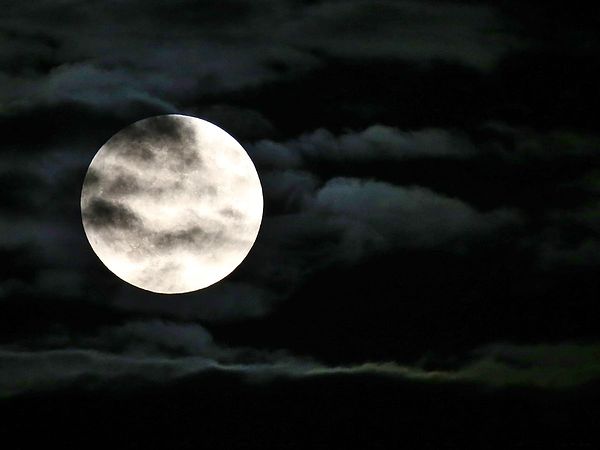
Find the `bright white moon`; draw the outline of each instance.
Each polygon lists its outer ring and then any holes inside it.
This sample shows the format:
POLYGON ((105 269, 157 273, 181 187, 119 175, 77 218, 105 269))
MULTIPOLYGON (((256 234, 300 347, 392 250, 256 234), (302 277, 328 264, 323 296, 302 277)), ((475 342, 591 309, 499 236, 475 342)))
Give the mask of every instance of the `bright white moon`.
POLYGON ((159 293, 184 293, 207 287, 226 277, 243 261, 256 239, 262 219, 263 199, 259 177, 250 157, 236 140, 217 126, 197 118, 180 115, 164 115, 141 120, 121 130, 102 146, 91 162, 83 184, 81 203, 83 226, 91 246, 102 262, 118 277, 139 288, 159 293))

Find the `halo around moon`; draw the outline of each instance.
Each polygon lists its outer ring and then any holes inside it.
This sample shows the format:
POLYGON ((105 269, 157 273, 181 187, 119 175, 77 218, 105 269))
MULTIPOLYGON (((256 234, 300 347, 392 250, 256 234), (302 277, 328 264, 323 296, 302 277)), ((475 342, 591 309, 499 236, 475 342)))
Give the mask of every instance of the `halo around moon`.
POLYGON ((128 283, 151 292, 174 294, 193 291, 210 286, 230 274, 246 257, 257 237, 263 215, 263 196, 258 174, 249 156, 238 142, 221 128, 201 119, 180 115, 164 115, 141 120, 119 131, 101 147, 89 166, 82 189, 81 206, 84 230, 93 250, 110 271, 128 283))

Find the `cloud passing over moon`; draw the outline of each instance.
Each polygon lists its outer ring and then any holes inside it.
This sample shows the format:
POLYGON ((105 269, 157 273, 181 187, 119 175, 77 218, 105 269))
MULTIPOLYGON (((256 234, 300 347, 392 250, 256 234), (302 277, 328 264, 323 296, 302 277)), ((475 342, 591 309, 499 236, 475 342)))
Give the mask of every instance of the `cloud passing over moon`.
POLYGON ((219 127, 201 119, 179 115, 163 115, 138 121, 115 134, 98 152, 90 164, 82 189, 81 204, 83 225, 90 244, 102 262, 115 274, 130 284, 153 292, 173 294, 194 291, 214 284, 232 272, 245 258, 256 239, 262 218, 263 204, 261 184, 252 161, 238 142, 219 127))

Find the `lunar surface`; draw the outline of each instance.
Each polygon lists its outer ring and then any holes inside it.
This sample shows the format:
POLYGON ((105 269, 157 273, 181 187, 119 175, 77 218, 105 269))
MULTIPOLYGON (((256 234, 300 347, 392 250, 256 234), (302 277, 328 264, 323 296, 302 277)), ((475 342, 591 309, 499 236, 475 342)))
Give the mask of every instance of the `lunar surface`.
POLYGON ((257 172, 249 156, 236 140, 220 128, 204 120, 183 115, 166 115, 144 119, 121 130, 102 146, 90 164, 82 189, 81 204, 83 226, 92 248, 103 263, 116 275, 130 284, 149 291, 172 294, 194 291, 212 285, 230 274, 246 257, 256 239, 261 224, 263 209, 262 189, 257 172))

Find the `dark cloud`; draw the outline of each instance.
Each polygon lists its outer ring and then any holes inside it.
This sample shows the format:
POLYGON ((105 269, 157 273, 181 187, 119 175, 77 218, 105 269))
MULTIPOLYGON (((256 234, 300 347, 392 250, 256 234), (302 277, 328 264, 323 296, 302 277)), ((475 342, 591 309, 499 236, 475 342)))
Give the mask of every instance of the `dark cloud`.
POLYGON ((554 269, 559 268, 563 269, 572 268, 583 268, 592 269, 600 266, 600 240, 596 237, 581 238, 581 241, 574 243, 563 242, 558 239, 551 239, 541 244, 539 251, 540 266, 546 269, 554 269))
POLYGON ((136 0, 131 0, 104 8, 95 2, 83 5, 72 2, 56 4, 38 0, 33 7, 11 7, 0 24, 21 46, 12 46, 11 59, 31 68, 33 75, 3 74, 3 84, 9 87, 1 97, 15 109, 29 108, 35 105, 74 102, 105 110, 113 109, 118 114, 127 114, 140 103, 170 112, 178 112, 177 105, 185 102, 189 91, 208 93, 227 91, 252 86, 303 72, 319 64, 318 52, 337 56, 397 58, 419 61, 437 59, 456 60, 475 67, 491 67, 514 43, 503 34, 487 31, 492 27, 503 27, 502 18, 490 6, 472 6, 415 2, 375 2, 354 1, 343 4, 335 1, 314 3, 261 1, 249 6, 247 2, 231 1, 217 7, 210 2, 201 5, 185 2, 143 4, 136 0), (40 65, 30 60, 32 48, 49 63, 45 73, 35 69, 40 65), (168 17, 170 25, 156 34, 156 17, 168 17), (103 26, 99 17, 109 20, 110 26, 103 26), (23 36, 42 36, 43 40, 35 40, 23 36), (62 17, 60 23, 47 17, 62 17), (461 33, 455 33, 455 27, 461 27, 461 33))
POLYGON ((224 216, 227 217, 234 219, 239 219, 244 216, 244 212, 236 209, 230 208, 225 208, 220 210, 219 209, 219 213, 224 216))
POLYGON ((418 186, 404 187, 376 181, 347 178, 335 178, 320 186, 308 175, 288 171, 273 178, 267 176, 265 185, 268 189, 271 183, 277 183, 277 190, 267 190, 267 196, 284 203, 281 207, 286 209, 288 214, 265 219, 264 226, 272 242, 257 242, 257 247, 272 246, 273 253, 277 253, 276 249, 289 248, 291 254, 305 249, 298 244, 305 242, 322 243, 313 247, 307 246, 308 254, 313 254, 311 262, 305 261, 299 265, 306 267, 317 266, 327 261, 356 261, 380 250, 394 248, 429 247, 463 239, 478 239, 502 227, 517 224, 520 216, 515 211, 499 210, 481 213, 461 201, 418 186))
POLYGON ((273 179, 267 177, 265 187, 267 197, 277 201, 277 195, 285 213, 264 219, 262 232, 250 257, 252 270, 250 275, 274 284, 294 285, 309 273, 339 263, 352 264, 391 249, 424 248, 480 239, 504 227, 519 224, 519 215, 513 211, 501 210, 481 214, 462 201, 450 198, 421 187, 402 187, 376 181, 342 178, 330 180, 320 187, 308 176, 296 173, 288 173, 273 179), (268 189, 271 182, 277 182, 278 191, 268 189))
POLYGON ((15 75, 30 75, 33 73, 43 73, 51 68, 58 62, 56 56, 56 51, 59 45, 57 40, 42 33, 24 33, 17 30, 2 30, 0 32, 4 38, 1 47, 1 57, 2 64, 8 74, 15 75))
MULTIPOLYGON (((132 176, 128 176, 120 174, 112 181, 110 183, 106 189, 106 193, 112 196, 116 196, 129 195, 138 192, 142 189, 137 178, 132 176)), ((86 176, 85 184, 88 189, 93 187, 96 184, 100 182, 100 178, 91 167, 86 176)))
POLYGON ((160 249, 185 248, 193 248, 198 251, 202 251, 204 245, 208 245, 210 241, 218 240, 222 240, 222 232, 209 232, 200 227, 196 226, 191 228, 183 230, 179 230, 171 232, 158 233, 152 242, 160 249))
POLYGON ((469 358, 454 369, 425 369, 417 365, 403 365, 392 362, 329 366, 307 358, 300 358, 283 351, 268 352, 251 349, 226 347, 216 344, 209 333, 200 326, 192 324, 179 324, 154 320, 143 322, 130 322, 120 326, 101 329, 97 336, 80 338, 75 342, 61 338, 48 337, 45 341, 38 341, 38 349, 24 351, 18 347, 0 349, 0 359, 8 369, 0 378, 0 396, 9 397, 33 390, 55 389, 81 380, 101 386, 105 383, 131 377, 153 382, 167 382, 212 370, 225 373, 238 373, 250 380, 280 377, 333 377, 341 375, 365 375, 414 381, 422 383, 472 383, 499 388, 513 386, 555 389, 573 388, 596 379, 600 376, 600 366, 597 358, 598 346, 593 344, 525 345, 498 344, 480 348, 471 352, 469 358))
POLYGON ((84 348, 93 348, 114 353, 125 353, 136 354, 140 356, 156 354, 161 354, 168 357, 179 356, 204 356, 208 358, 215 358, 227 350, 220 349, 214 342, 211 335, 199 325, 185 323, 181 324, 156 320, 141 322, 129 322, 120 326, 103 328, 97 335, 81 339, 80 345, 84 348))
POLYGON ((184 121, 178 120, 177 116, 167 115, 168 116, 152 117, 137 122, 121 130, 105 144, 115 151, 117 155, 140 162, 148 162, 153 160, 157 157, 157 153, 167 152, 174 157, 168 159, 174 163, 173 170, 181 170, 201 164, 201 157, 191 144, 194 138, 194 131, 191 125, 184 121))
POLYGON ((297 211, 306 207, 310 200, 312 195, 320 183, 318 178, 309 172, 285 170, 286 171, 272 171, 264 173, 261 178, 265 199, 265 207, 267 214, 287 213, 297 211))
POLYGON ((499 210, 483 214, 477 212, 460 200, 449 198, 422 187, 397 187, 384 183, 341 178, 331 180, 317 192, 315 199, 315 208, 347 227, 348 249, 362 247, 357 243, 364 240, 375 246, 380 245, 387 248, 391 245, 408 246, 423 246, 438 245, 462 236, 476 239, 481 234, 489 233, 501 226, 518 222, 518 214, 507 210, 499 210))
POLYGON ((523 386, 532 385, 549 388, 566 388, 587 383, 597 378, 599 374, 598 355, 600 348, 593 344, 582 344, 564 343, 556 345, 527 345, 523 346, 503 344, 499 344, 480 349, 475 352, 477 359, 462 369, 465 377, 472 379, 480 379, 495 386, 519 385, 523 386))
POLYGON ((139 227, 142 223, 140 218, 132 211, 124 205, 117 202, 112 202, 100 197, 92 197, 89 201, 82 209, 82 215, 85 224, 95 228, 103 228, 105 227, 130 229, 139 227))
POLYGON ((360 132, 352 133, 348 132, 337 137, 327 130, 321 129, 301 136, 289 142, 279 143, 271 141, 260 141, 249 149, 250 153, 259 164, 269 167, 290 168, 297 168, 308 163, 316 164, 320 161, 351 163, 374 161, 399 161, 418 158, 466 158, 475 154, 475 150, 468 140, 444 130, 428 129, 412 132, 405 132, 393 127, 374 125, 360 132))
POLYGON ((578 133, 568 130, 555 130, 543 133, 526 127, 521 128, 512 126, 499 122, 485 123, 481 130, 485 133, 485 144, 488 152, 497 154, 501 157, 510 160, 524 162, 533 162, 537 161, 548 162, 560 159, 595 158, 599 156, 600 142, 597 136, 589 133, 578 133))
MULTIPOLYGON (((406 188, 374 181, 351 179, 334 179, 320 186, 307 174, 284 172, 273 178, 266 177, 264 186, 267 199, 281 202, 275 215, 264 218, 259 237, 248 257, 233 275, 235 279, 250 285, 267 287, 281 302, 315 273, 334 266, 356 264, 378 255, 393 251, 442 247, 451 252, 460 250, 461 246, 494 239, 494 234, 519 225, 520 217, 515 211, 502 210, 480 213, 460 200, 450 198, 421 187, 406 188)), ((224 320, 229 312, 215 304, 215 311, 209 317, 198 304, 194 309, 200 317, 224 320)), ((260 307, 247 311, 260 316, 265 314, 274 306, 272 302, 259 302, 260 307)), ((250 305, 264 296, 240 291, 237 295, 241 304, 246 296, 250 305)), ((172 302, 164 311, 179 311, 172 302)), ((138 305, 144 309, 142 301, 138 305)))
POLYGON ((557 209, 546 211, 544 227, 536 238, 528 238, 524 244, 532 248, 537 252, 540 266, 545 270, 553 271, 559 268, 563 270, 576 269, 580 270, 586 268, 590 270, 597 268, 600 262, 598 249, 600 248, 600 230, 598 219, 600 212, 599 204, 595 200, 584 203, 580 206, 567 209, 557 209))

